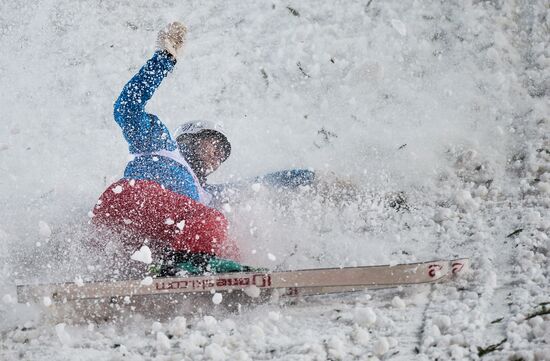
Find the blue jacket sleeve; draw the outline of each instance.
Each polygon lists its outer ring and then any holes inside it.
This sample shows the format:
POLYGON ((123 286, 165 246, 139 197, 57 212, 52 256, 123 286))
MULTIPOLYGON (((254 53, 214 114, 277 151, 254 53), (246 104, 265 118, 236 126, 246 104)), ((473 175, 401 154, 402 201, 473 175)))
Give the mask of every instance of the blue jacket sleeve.
POLYGON ((167 74, 172 70, 176 63, 174 59, 169 56, 167 52, 157 51, 153 56, 124 87, 114 106, 114 117, 116 121, 122 129, 125 138, 129 144, 130 153, 145 153, 152 152, 164 149, 171 150, 176 149, 176 143, 173 141, 167 128, 156 116, 145 112, 145 106, 167 74))

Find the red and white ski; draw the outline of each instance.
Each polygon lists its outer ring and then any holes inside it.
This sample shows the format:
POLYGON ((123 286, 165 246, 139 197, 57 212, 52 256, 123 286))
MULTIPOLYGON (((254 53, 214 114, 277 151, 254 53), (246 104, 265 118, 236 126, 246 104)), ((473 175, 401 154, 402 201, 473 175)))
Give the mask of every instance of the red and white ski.
POLYGON ((101 299, 108 300, 113 298, 158 295, 194 294, 208 292, 243 291, 250 295, 259 295, 261 290, 276 289, 284 291, 280 295, 293 296, 345 292, 366 289, 384 288, 444 281, 456 274, 464 272, 469 264, 467 257, 462 259, 444 260, 406 264, 314 269, 261 273, 234 273, 200 276, 169 278, 154 278, 151 283, 140 280, 105 282, 93 282, 81 284, 71 283, 32 285, 17 285, 18 302, 23 303, 41 301, 46 297, 57 304, 72 301, 90 299, 101 299))

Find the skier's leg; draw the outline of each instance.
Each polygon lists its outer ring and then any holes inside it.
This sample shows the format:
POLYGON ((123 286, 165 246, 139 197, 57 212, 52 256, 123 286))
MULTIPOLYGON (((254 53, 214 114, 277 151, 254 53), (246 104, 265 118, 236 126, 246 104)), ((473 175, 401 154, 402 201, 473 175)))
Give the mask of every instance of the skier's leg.
POLYGON ((227 248, 227 221, 222 213, 197 202, 189 198, 165 189, 155 182, 143 180, 122 180, 110 186, 103 194, 94 210, 94 222, 114 228, 130 230, 151 240, 154 248, 170 247, 177 251, 185 251, 193 253, 205 253, 225 257, 229 254, 236 255, 234 244, 227 248))

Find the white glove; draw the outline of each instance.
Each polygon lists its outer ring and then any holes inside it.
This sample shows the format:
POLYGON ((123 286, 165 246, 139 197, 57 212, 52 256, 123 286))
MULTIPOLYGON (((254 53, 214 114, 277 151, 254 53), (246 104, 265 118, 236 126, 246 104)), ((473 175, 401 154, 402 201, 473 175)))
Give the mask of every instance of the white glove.
POLYGON ((184 46, 186 39, 187 29, 182 23, 178 22, 174 22, 167 25, 166 28, 158 32, 157 45, 158 49, 168 51, 173 57, 177 59, 178 55, 181 51, 184 46))

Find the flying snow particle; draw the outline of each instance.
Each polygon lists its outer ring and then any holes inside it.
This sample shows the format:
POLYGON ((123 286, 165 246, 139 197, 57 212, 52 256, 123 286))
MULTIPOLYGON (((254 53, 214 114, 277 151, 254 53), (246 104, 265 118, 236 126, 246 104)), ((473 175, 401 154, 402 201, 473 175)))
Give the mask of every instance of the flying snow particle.
POLYGON ((397 19, 392 19, 391 22, 392 27, 402 36, 406 36, 407 35, 407 31, 406 27, 404 23, 397 19))
POLYGON ((437 325, 433 324, 432 326, 427 329, 426 334, 431 336, 434 340, 438 341, 441 337, 441 331, 437 325))
POLYGON ((226 203, 226 204, 223 205, 223 210, 228 213, 230 213, 232 209, 230 205, 226 203))
POLYGON ((440 223, 453 217, 453 212, 448 208, 444 208, 440 207, 434 212, 434 216, 433 217, 434 221, 440 223))
POLYGON ((11 295, 9 294, 5 294, 2 298, 3 303, 8 304, 12 304, 16 303, 15 298, 11 295))
POLYGON ((177 223, 176 222, 176 226, 181 232, 184 229, 185 225, 185 220, 183 220, 181 221, 177 223))
POLYGON ((256 298, 259 297, 260 293, 260 288, 254 285, 252 285, 244 289, 244 293, 248 296, 252 298, 256 298))
POLYGON ((253 183, 251 187, 254 192, 259 192, 261 188, 261 184, 259 183, 253 183))
POLYGON ((168 326, 168 330, 170 334, 181 337, 182 336, 186 333, 187 329, 187 321, 185 317, 181 316, 176 316, 168 326))
POLYGON ((55 328, 56 334, 61 343, 64 345, 70 346, 72 344, 72 340, 70 335, 65 329, 66 324, 64 323, 60 323, 55 326, 55 328))
POLYGON ((277 257, 276 259, 276 256, 270 253, 268 253, 268 255, 267 255, 269 260, 272 261, 276 261, 277 257))
POLYGON ((126 356, 128 353, 127 347, 124 345, 120 345, 118 349, 118 353, 123 356, 126 356))
POLYGON ((390 347, 389 348, 389 343, 387 339, 388 338, 382 337, 375 342, 374 347, 374 352, 378 355, 382 355, 388 352, 390 347))
POLYGON ((197 327, 204 330, 208 332, 213 332, 219 329, 217 318, 213 317, 214 316, 205 315, 201 321, 197 324, 197 327))
POLYGON ((168 217, 165 221, 165 224, 168 225, 172 225, 176 222, 173 219, 169 218, 168 217))
POLYGON ((359 307, 354 310, 354 319, 357 324, 362 325, 367 325, 365 326, 371 325, 375 323, 377 319, 376 313, 374 312, 372 308, 368 307, 359 307))
POLYGON ((235 330, 237 326, 235 322, 231 319, 224 319, 221 323, 221 327, 226 331, 230 331, 235 330))
POLYGON ((151 328, 151 329, 153 333, 158 332, 162 330, 162 323, 156 321, 152 323, 151 328))
POLYGON ((271 319, 273 321, 279 321, 281 317, 281 314, 278 312, 274 311, 270 311, 268 314, 269 319, 271 319))
POLYGON ((213 343, 207 346, 206 346, 204 350, 204 354, 207 358, 209 360, 215 361, 219 361, 226 360, 227 358, 223 349, 220 345, 216 343, 213 343))
POLYGON ((46 222, 40 220, 38 225, 39 227, 39 233, 42 238, 48 238, 50 237, 52 232, 49 226, 46 222))
POLYGON ((469 211, 474 211, 478 209, 479 207, 479 200, 474 199, 471 194, 468 190, 460 190, 456 192, 455 197, 455 203, 464 210, 469 211))
POLYGON ((223 298, 222 294, 215 292, 212 298, 212 302, 217 305, 221 303, 223 298))
POLYGON ((346 354, 347 354, 346 350, 346 346, 343 340, 339 337, 335 335, 334 335, 328 339, 326 343, 328 348, 328 352, 330 356, 333 356, 330 358, 339 359, 345 359, 346 354))
POLYGON ((139 283, 144 286, 148 286, 152 285, 153 281, 153 278, 149 276, 146 277, 139 283))
POLYGON ((204 322, 206 326, 211 327, 217 325, 217 320, 215 317, 207 315, 206 314, 203 318, 203 322, 204 322))
POLYGON ((364 346, 368 345, 370 340, 370 333, 366 330, 364 328, 358 327, 355 330, 354 335, 353 335, 356 342, 364 346))
POLYGON ((52 301, 51 298, 46 296, 47 297, 43 297, 43 305, 47 307, 50 307, 52 305, 52 301))
POLYGON ((156 337, 157 348, 164 350, 169 350, 171 347, 169 339, 163 332, 157 332, 156 337))
POLYGON ((153 263, 152 262, 152 256, 150 248, 148 246, 144 245, 139 250, 135 252, 131 255, 131 259, 137 261, 147 264, 153 263))
POLYGON ((253 325, 249 327, 249 334, 251 338, 257 341, 261 342, 265 340, 265 332, 263 328, 258 325, 253 325))
POLYGON ((396 308, 403 309, 406 307, 406 303, 398 296, 395 296, 392 300, 392 306, 396 308))
MULTIPOLYGON (((454 344, 449 347, 449 351, 451 355, 452 359, 458 360, 462 359, 466 359, 465 354, 466 349, 458 345, 454 344)), ((536 360, 536 355, 535 358, 536 360)))
POLYGON ((447 315, 441 315, 434 317, 433 322, 440 330, 444 330, 444 331, 450 328, 452 323, 451 318, 447 315))
POLYGON ((119 194, 123 191, 123 187, 120 185, 118 185, 112 189, 113 193, 118 194, 119 194))
POLYGON ((74 282, 78 287, 82 287, 84 284, 83 280, 80 276, 76 276, 74 280, 74 282))
POLYGON ((548 182, 539 182, 537 186, 538 189, 543 193, 550 193, 550 183, 548 182))

